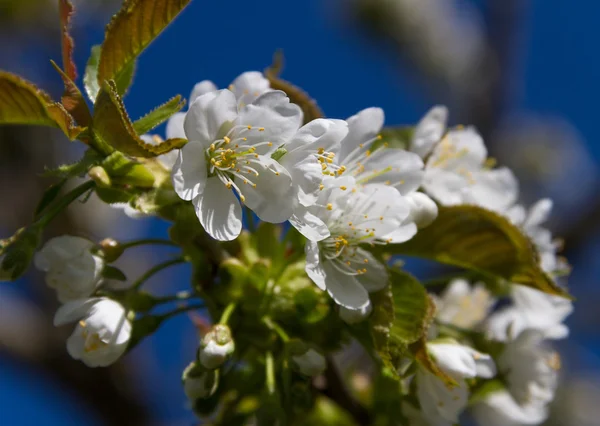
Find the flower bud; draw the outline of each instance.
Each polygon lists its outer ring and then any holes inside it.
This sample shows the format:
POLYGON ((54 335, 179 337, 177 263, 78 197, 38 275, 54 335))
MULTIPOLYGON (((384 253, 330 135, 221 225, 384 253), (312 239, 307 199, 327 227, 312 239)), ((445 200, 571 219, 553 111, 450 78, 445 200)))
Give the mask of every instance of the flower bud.
POLYGON ((95 166, 90 169, 88 173, 89 177, 100 187, 111 187, 111 181, 109 176, 104 168, 100 166, 95 166))
POLYGON ((125 309, 119 302, 106 298, 90 298, 67 302, 59 308, 54 317, 54 325, 59 326, 79 320, 74 331, 67 341, 67 350, 72 357, 81 361, 90 367, 104 367, 113 363, 124 354, 130 341, 132 328, 125 309))
POLYGON ((292 360, 294 361, 298 368, 301 373, 308 376, 315 376, 321 374, 326 368, 326 362, 324 356, 318 352, 311 348, 310 348, 303 353, 299 355, 292 356, 292 360))
POLYGON ((48 286, 56 290, 59 301, 63 303, 74 300, 85 298, 91 295, 100 283, 104 266, 104 259, 91 253, 91 249, 95 246, 92 242, 84 238, 65 235, 49 240, 35 256, 34 263, 37 268, 46 272, 46 282, 48 286))
POLYGON ((410 214, 408 220, 412 220, 416 224, 418 228, 423 228, 429 225, 437 218, 438 212, 438 208, 435 202, 427 195, 421 192, 413 192, 406 195, 405 198, 409 203, 410 207, 410 214))
POLYGON ((183 381, 184 391, 187 397, 192 401, 203 398, 208 398, 217 390, 219 376, 217 370, 206 370, 198 362, 193 362, 184 370, 182 379, 183 381))
POLYGON ((104 254, 104 259, 109 263, 113 262, 119 258, 123 254, 124 250, 119 242, 114 239, 110 238, 105 238, 107 239, 102 240, 99 244, 104 254))
POLYGON ((217 324, 203 337, 199 351, 199 360, 204 367, 211 370, 217 368, 223 364, 229 355, 234 352, 235 346, 229 327, 221 324, 217 324))
POLYGON ((369 300, 369 303, 363 307, 358 309, 350 309, 343 306, 340 306, 339 314, 341 319, 348 324, 355 324, 360 322, 366 319, 371 314, 372 310, 372 305, 369 300))

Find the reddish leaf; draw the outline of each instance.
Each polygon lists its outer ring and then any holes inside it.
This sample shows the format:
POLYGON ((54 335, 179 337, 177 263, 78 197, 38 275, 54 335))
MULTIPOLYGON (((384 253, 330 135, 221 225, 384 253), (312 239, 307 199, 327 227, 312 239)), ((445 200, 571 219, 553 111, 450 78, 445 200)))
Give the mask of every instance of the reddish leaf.
POLYGON ((74 13, 74 8, 69 0, 59 0, 59 8, 61 27, 62 58, 63 62, 63 67, 66 75, 73 81, 75 81, 77 77, 77 72, 75 64, 73 60, 74 41, 73 40, 69 33, 71 22, 71 18, 74 13))

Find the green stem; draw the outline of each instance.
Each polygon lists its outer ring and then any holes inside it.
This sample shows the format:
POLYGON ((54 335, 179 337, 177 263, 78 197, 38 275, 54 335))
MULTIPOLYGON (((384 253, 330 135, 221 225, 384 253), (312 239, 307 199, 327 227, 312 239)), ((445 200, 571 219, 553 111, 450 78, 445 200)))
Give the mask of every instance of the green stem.
POLYGON ((225 308, 219 321, 219 325, 220 324, 226 325, 229 319, 236 307, 236 303, 231 302, 226 308, 225 308))
POLYGON ((131 287, 131 291, 135 291, 139 289, 143 284, 146 281, 155 274, 159 272, 164 269, 177 264, 183 263, 187 260, 183 257, 178 257, 156 265, 150 269, 145 273, 137 280, 133 283, 131 287))
POLYGON ((87 192, 95 187, 95 181, 90 180, 78 186, 69 192, 48 210, 49 211, 39 219, 36 223, 44 227, 48 225, 54 218, 74 201, 87 192))
POLYGON ((266 379, 267 389, 269 394, 275 394, 275 383, 274 362, 273 355, 271 351, 267 351, 265 360, 266 364, 266 379))
POLYGON ((256 224, 255 223, 253 214, 251 209, 244 205, 244 209, 246 214, 247 219, 248 229, 251 232, 255 232, 256 228, 256 224))
POLYGON ((169 240, 161 239, 154 239, 151 238, 147 239, 143 239, 135 240, 120 244, 123 250, 130 248, 143 245, 151 245, 149 244, 159 245, 178 246, 177 244, 169 240))
POLYGON ((269 317, 264 317, 263 316, 262 321, 267 327, 273 331, 278 334, 278 335, 284 343, 286 343, 290 340, 289 336, 281 326, 275 322, 269 317))

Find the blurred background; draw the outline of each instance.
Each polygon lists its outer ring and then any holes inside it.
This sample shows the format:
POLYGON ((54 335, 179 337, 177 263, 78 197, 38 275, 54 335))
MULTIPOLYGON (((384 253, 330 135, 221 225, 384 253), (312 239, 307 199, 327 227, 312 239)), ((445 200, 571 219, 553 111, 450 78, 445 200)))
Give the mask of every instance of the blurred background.
MULTIPOLYGON (((283 77, 308 91, 328 117, 345 118, 370 105, 384 108, 388 125, 414 124, 430 106, 442 102, 450 107, 452 124, 474 124, 484 136, 491 155, 514 170, 521 182, 522 201, 528 205, 542 197, 550 197, 556 202, 550 226, 565 242, 564 254, 573 266, 569 289, 578 298, 574 314, 566 320, 572 335, 557 345, 563 357, 563 379, 549 424, 565 426, 596 426, 600 417, 600 288, 597 284, 600 268, 600 176, 600 131, 597 100, 600 95, 600 57, 597 49, 600 2, 555 0, 277 0, 211 2, 195 0, 140 58, 134 84, 124 102, 134 120, 177 93, 187 97, 195 82, 208 78, 223 88, 242 71, 265 69, 278 47, 283 49, 286 61, 283 77)), ((89 369, 68 357, 64 343, 70 330, 51 327, 57 301, 43 284, 41 275, 32 270, 17 283, 0 283, 0 414, 3 425, 193 425, 196 419, 187 404, 180 382, 180 373, 193 356, 199 339, 192 318, 182 316, 171 320, 118 364, 106 369, 89 369)), ((77 159, 84 147, 69 143, 57 130, 28 127, 0 127, 0 237, 5 237, 29 222, 35 206, 48 182, 40 176, 44 169, 77 159)), ((58 13, 55 0, 0 0, 0 68, 22 75, 59 99, 63 85, 48 60, 60 58, 58 13)), ((166 235, 167 225, 153 218, 133 220, 93 199, 86 204, 75 205, 47 232, 47 237, 67 232, 99 240, 110 236, 125 239, 166 235)), ((81 76, 92 45, 102 43, 105 25, 121 3, 117 0, 79 0, 72 34, 76 42, 75 58, 81 76)), ((167 249, 137 249, 128 252, 120 264, 132 280, 159 260, 167 249)), ((163 272, 151 282, 155 291, 166 294, 186 288, 190 270, 183 266, 163 272)))

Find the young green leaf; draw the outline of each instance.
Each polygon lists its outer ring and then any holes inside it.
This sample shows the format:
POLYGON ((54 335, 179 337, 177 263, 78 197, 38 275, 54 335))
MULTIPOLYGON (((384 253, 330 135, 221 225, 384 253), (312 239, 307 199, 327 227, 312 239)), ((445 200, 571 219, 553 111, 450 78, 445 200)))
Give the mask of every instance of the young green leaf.
POLYGON ((406 243, 386 246, 383 250, 387 253, 422 257, 480 272, 480 273, 531 287, 550 294, 571 298, 569 294, 544 273, 539 265, 539 257, 531 241, 515 226, 504 217, 479 207, 466 205, 448 207, 440 206, 438 217, 432 225, 419 231, 415 237, 406 243))
POLYGON ((165 103, 157 107, 153 110, 133 123, 133 127, 138 136, 146 133, 165 121, 185 106, 186 101, 182 99, 181 95, 177 95, 165 103))
POLYGON ((117 92, 116 84, 110 80, 100 91, 96 99, 92 129, 95 144, 97 149, 105 154, 109 154, 116 149, 128 155, 136 157, 153 157, 181 147, 188 141, 184 139, 170 139, 158 144, 149 144, 142 140, 137 134, 128 116, 122 101, 117 92))
POLYGON ((90 56, 87 63, 83 80, 85 89, 89 99, 93 102, 95 102, 98 93, 100 89, 100 85, 98 81, 98 67, 101 49, 101 45, 94 45, 91 50, 90 56))
POLYGON ((371 295, 374 311, 369 321, 374 346, 386 366, 393 369, 400 357, 405 354, 408 345, 415 342, 424 335, 433 317, 434 307, 423 285, 411 275, 397 270, 390 270, 390 285, 385 289, 371 295))
MULTIPOLYGON (((124 76, 133 71, 133 64, 139 55, 166 27, 191 0, 126 0, 121 9, 113 18, 107 27, 105 40, 102 46, 98 69, 98 82, 101 86, 104 81, 113 80, 118 83, 125 80, 124 76)), ((120 94, 124 94, 128 86, 117 84, 120 94)))
POLYGON ((144 187, 152 187, 155 181, 154 176, 145 166, 126 157, 121 152, 115 151, 102 162, 102 166, 106 171, 112 182, 126 185, 144 187))
POLYGON ((35 210, 34 214, 34 218, 39 218, 40 214, 56 199, 65 183, 67 182, 67 178, 63 178, 62 180, 54 184, 47 188, 42 197, 35 210))
POLYGON ((83 129, 75 125, 72 117, 61 104, 53 102, 49 96, 31 83, 11 73, 0 71, 0 124, 19 124, 42 125, 60 128, 72 141, 83 129))
POLYGON ((324 117, 323 113, 318 106, 315 100, 310 97, 305 91, 291 83, 280 78, 279 76, 283 67, 283 55, 281 52, 277 52, 274 56, 273 63, 271 66, 264 70, 264 75, 269 81, 272 89, 284 91, 288 96, 291 102, 300 106, 304 114, 304 122, 305 124, 317 118, 324 117))

